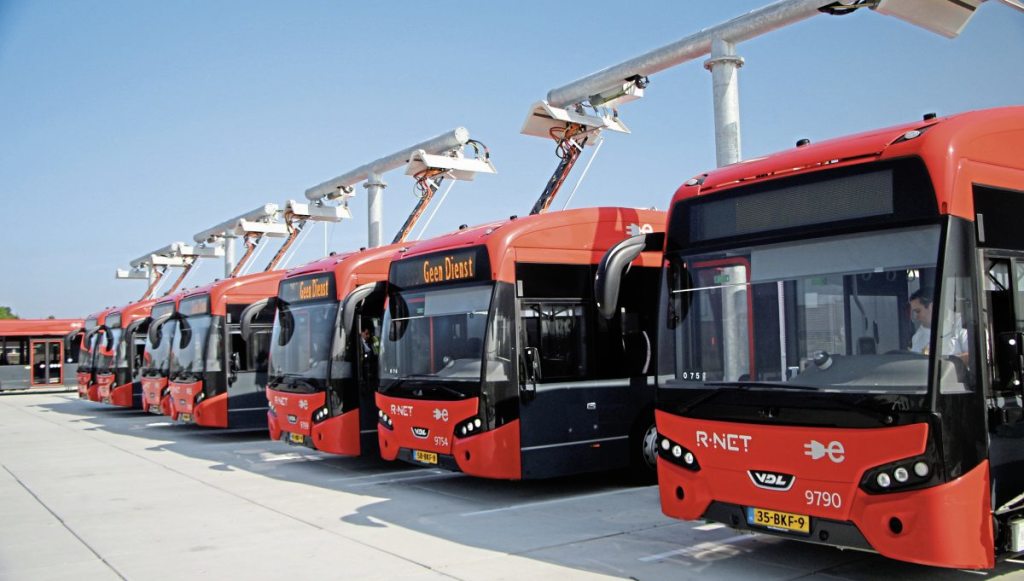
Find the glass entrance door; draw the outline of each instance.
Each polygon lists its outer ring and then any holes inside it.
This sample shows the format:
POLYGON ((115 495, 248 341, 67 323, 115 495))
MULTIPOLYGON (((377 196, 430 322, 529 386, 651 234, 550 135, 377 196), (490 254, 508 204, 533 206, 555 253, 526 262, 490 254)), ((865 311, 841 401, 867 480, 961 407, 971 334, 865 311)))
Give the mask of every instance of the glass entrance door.
POLYGON ((58 385, 63 383, 63 345, 61 340, 32 340, 30 349, 31 357, 31 386, 48 385, 58 385))

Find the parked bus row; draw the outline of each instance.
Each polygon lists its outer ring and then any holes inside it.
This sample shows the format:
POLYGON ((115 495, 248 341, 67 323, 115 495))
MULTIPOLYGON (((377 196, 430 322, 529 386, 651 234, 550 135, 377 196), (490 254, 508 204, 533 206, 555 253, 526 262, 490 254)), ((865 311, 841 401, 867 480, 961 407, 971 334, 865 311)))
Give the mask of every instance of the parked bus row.
POLYGON ((716 521, 737 529, 879 553, 892 558, 940 567, 992 568, 998 555, 1024 551, 1024 392, 1024 241, 1016 221, 1024 212, 1024 106, 937 117, 810 145, 701 173, 677 189, 667 213, 626 208, 595 208, 542 213, 469 227, 428 240, 336 254, 298 268, 228 279, 162 299, 98 313, 85 321, 79 364, 82 396, 210 427, 268 427, 271 439, 346 456, 371 455, 488 478, 525 479, 627 467, 640 478, 657 476, 662 510, 673 518, 716 521))

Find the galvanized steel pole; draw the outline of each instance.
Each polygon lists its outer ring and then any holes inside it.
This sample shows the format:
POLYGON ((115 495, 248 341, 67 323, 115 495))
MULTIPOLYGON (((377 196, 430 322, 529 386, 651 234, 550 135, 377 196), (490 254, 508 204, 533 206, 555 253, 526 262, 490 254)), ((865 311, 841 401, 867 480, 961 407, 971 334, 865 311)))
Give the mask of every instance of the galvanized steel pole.
POLYGON ((383 238, 382 234, 383 224, 383 192, 387 185, 379 173, 374 172, 370 173, 364 186, 367 190, 368 202, 368 247, 373 248, 379 247, 383 245, 383 238))
POLYGON ((712 43, 711 58, 703 64, 712 74, 716 149, 716 161, 718 168, 741 160, 741 143, 739 105, 738 70, 743 64, 743 59, 735 54, 735 47, 733 43, 720 39, 714 39, 712 43))

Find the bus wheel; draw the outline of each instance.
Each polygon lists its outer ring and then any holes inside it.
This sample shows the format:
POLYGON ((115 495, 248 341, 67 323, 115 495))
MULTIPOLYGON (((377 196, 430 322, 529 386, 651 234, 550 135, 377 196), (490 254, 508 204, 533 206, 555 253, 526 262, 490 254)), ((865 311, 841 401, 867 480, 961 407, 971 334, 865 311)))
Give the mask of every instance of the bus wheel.
POLYGON ((653 413, 649 412, 644 414, 636 424, 630 437, 631 455, 631 475, 636 483, 648 484, 656 481, 657 454, 657 432, 653 413))

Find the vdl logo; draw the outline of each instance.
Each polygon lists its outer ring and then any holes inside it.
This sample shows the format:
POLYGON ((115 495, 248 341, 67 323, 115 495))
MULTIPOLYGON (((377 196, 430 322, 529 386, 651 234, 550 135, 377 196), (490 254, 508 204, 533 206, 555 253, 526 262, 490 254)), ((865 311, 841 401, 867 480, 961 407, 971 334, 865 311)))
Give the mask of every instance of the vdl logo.
POLYGON ((428 437, 429 431, 427 428, 419 427, 412 427, 412 432, 415 438, 424 439, 428 437))
POLYGON ((749 470, 748 473, 754 485, 760 488, 778 491, 786 491, 790 489, 795 481, 795 477, 791 475, 766 471, 754 470, 749 470))

